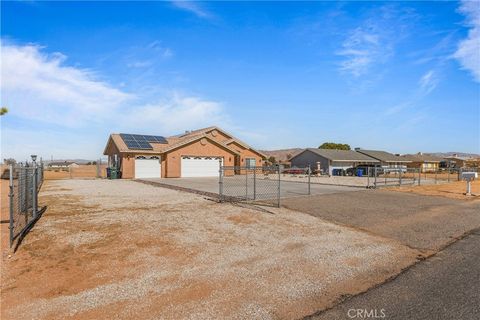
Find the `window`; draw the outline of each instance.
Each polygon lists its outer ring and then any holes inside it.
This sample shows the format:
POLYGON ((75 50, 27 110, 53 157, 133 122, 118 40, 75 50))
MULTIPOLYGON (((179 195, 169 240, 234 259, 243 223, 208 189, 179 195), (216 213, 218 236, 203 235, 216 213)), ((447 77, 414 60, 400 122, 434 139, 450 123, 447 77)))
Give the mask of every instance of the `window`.
POLYGON ((255 158, 246 158, 246 167, 248 168, 252 168, 256 166, 256 162, 255 158))

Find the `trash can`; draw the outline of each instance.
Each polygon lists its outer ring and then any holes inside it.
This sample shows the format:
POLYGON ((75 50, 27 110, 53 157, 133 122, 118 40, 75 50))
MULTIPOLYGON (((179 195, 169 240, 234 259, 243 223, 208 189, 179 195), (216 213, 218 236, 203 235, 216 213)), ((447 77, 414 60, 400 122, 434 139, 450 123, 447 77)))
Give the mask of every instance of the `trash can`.
POLYGON ((117 170, 116 168, 112 168, 110 172, 110 179, 117 179, 117 170))
POLYGON ((111 168, 107 167, 106 170, 106 175, 109 180, 111 176, 111 168))
POLYGON ((357 175, 358 177, 362 177, 363 175, 363 170, 361 169, 357 169, 357 175))

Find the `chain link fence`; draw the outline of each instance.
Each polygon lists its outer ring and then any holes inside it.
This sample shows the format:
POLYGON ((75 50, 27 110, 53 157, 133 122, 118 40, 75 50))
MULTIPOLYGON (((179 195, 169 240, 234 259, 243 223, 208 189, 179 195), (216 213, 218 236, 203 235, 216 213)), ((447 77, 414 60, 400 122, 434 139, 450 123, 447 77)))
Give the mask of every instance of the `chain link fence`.
POLYGON ((9 170, 9 215, 10 247, 13 245, 15 240, 19 243, 24 236, 39 217, 42 211, 38 207, 38 194, 42 185, 44 176, 44 167, 41 162, 39 166, 35 163, 26 164, 10 165, 9 170))

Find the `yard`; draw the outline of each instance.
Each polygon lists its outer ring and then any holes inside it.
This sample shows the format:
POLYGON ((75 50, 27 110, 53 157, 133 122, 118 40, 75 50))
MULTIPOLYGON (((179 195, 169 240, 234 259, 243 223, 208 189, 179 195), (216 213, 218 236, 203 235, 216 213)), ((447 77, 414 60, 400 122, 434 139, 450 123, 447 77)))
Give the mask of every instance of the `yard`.
MULTIPOLYGON (((358 293, 396 274, 416 261, 419 252, 390 239, 331 223, 313 216, 283 208, 258 209, 225 203, 219 204, 201 196, 124 180, 61 180, 44 182, 39 202, 48 209, 14 255, 9 256, 5 246, 2 253, 1 319, 38 319, 61 318, 90 319, 214 318, 220 319, 271 318, 299 318, 331 305, 343 295, 358 293)), ((358 192, 347 192, 348 197, 358 192)))

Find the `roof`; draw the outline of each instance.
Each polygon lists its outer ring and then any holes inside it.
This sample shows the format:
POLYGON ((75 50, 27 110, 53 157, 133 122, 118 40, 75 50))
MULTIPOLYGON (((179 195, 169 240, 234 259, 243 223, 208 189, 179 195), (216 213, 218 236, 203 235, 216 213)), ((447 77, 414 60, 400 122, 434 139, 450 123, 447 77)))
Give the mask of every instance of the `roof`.
POLYGON ((411 160, 406 159, 406 158, 389 153, 385 151, 375 150, 367 150, 360 149, 356 150, 356 151, 363 154, 381 161, 384 162, 411 162, 411 160))
POLYGON ((443 159, 429 154, 425 154, 419 153, 417 154, 410 154, 402 155, 401 157, 411 161, 414 162, 441 162, 442 160, 443 159))
POLYGON ((320 156, 333 161, 345 161, 366 162, 370 162, 375 163, 379 162, 379 161, 370 157, 352 150, 344 150, 324 149, 312 148, 308 148, 294 156, 290 160, 296 157, 305 152, 308 151, 315 153, 320 156))
POLYGON ((149 142, 153 149, 129 149, 119 134, 111 134, 104 151, 104 154, 107 154, 107 150, 111 142, 114 144, 120 153, 135 152, 140 152, 144 154, 155 154, 164 153, 175 149, 192 142, 205 138, 237 155, 239 153, 230 146, 231 143, 236 143, 266 158, 264 154, 250 147, 250 146, 215 126, 200 129, 169 137, 165 137, 167 144, 149 142), (206 134, 213 130, 217 130, 230 138, 221 142, 211 139, 206 134))

